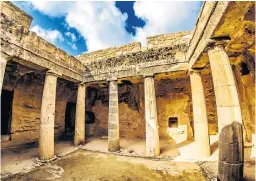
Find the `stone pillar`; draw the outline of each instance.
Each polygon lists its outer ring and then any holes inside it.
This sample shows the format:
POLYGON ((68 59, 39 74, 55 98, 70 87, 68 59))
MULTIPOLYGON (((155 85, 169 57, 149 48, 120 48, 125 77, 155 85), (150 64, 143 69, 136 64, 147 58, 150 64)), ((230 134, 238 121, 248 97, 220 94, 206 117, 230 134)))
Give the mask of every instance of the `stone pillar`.
POLYGON ((210 62, 213 80, 217 108, 218 118, 218 125, 219 133, 223 127, 232 123, 233 122, 238 122, 242 124, 242 120, 241 113, 238 96, 237 90, 234 77, 230 63, 227 55, 223 47, 221 46, 216 46, 208 50, 208 54, 210 62))
POLYGON ((213 47, 208 50, 208 54, 210 62, 213 80, 216 100, 218 120, 219 146, 219 153, 218 180, 225 181, 237 180, 241 180, 243 176, 243 156, 244 158, 243 145, 242 120, 237 90, 231 66, 227 55, 223 47, 219 45, 213 47))
POLYGON ((159 135, 158 126, 157 115, 156 100, 154 83, 154 79, 151 75, 150 77, 145 77, 144 80, 145 108, 146 131, 146 154, 149 156, 157 156, 160 154, 159 135))
POLYGON ((57 75, 50 72, 47 72, 46 74, 43 92, 41 110, 40 128, 39 149, 39 159, 44 160, 48 160, 54 158, 54 131, 55 111, 56 94, 57 80, 57 75))
POLYGON ((206 157, 210 156, 211 151, 210 150, 210 146, 208 130, 208 122, 207 118, 206 105, 203 86, 202 80, 201 76, 199 72, 191 71, 190 74, 190 78, 192 94, 193 117, 194 119, 194 136, 196 145, 196 149, 195 151, 199 157, 206 157))
POLYGON ((4 76, 7 63, 8 60, 2 56, 0 58, 1 63, 0 61, 1 65, 0 80, 0 94, 1 96, 3 82, 4 80, 4 76))
POLYGON ((109 83, 109 107, 108 126, 108 150, 111 152, 119 151, 120 149, 119 130, 119 117, 118 98, 118 86, 116 81, 115 80, 111 80, 109 83))
POLYGON ((85 125, 86 107, 86 85, 82 84, 81 83, 78 87, 77 99, 76 110, 75 127, 74 145, 77 146, 81 144, 81 145, 85 144, 85 125))

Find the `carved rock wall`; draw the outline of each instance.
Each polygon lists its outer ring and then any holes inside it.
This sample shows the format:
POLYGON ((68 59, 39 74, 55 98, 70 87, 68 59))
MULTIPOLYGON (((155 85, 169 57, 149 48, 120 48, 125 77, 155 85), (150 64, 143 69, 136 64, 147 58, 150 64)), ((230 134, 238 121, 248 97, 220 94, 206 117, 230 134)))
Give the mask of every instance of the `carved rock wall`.
POLYGON ((245 60, 234 66, 233 65, 233 70, 235 77, 236 82, 237 84, 239 99, 242 115, 244 133, 244 137, 245 143, 247 142, 251 142, 252 140, 252 134, 255 134, 255 74, 253 74, 253 71, 249 69, 248 64, 248 60, 245 59, 245 60))
MULTIPOLYGON (((41 104, 44 82, 44 75, 32 73, 28 73, 23 76, 19 79, 17 85, 13 88, 14 93, 13 98, 12 114, 11 131, 11 141, 3 143, 3 146, 9 146, 21 144, 34 142, 38 140, 39 136, 39 128, 40 120, 41 104)), ((56 103, 55 118, 55 136, 58 137, 62 135, 65 129, 65 111, 67 102, 76 102, 76 90, 70 87, 68 82, 63 80, 58 80, 57 89, 56 103)), ((8 87, 8 85, 5 86, 8 87)))
MULTIPOLYGON (((191 122, 191 103, 189 81, 188 77, 185 79, 175 79, 155 81, 155 85, 157 106, 158 118, 159 130, 160 138, 165 138, 170 137, 168 134, 168 121, 169 117, 178 117, 179 124, 187 126, 188 133, 188 137, 192 138, 193 134, 191 122)), ((119 105, 120 137, 131 138, 145 138, 145 121, 144 88, 143 83, 136 83, 138 84, 126 85, 119 85, 119 105)), ((92 108, 96 118, 96 135, 107 135, 108 121, 108 88, 102 88, 97 92, 98 96, 95 104, 92 108)))
POLYGON ((218 133, 218 123, 217 112, 215 95, 214 90, 212 77, 211 73, 205 73, 207 74, 202 74, 201 73, 203 82, 205 98, 206 102, 206 108, 207 112, 208 124, 209 134, 214 135, 218 133))

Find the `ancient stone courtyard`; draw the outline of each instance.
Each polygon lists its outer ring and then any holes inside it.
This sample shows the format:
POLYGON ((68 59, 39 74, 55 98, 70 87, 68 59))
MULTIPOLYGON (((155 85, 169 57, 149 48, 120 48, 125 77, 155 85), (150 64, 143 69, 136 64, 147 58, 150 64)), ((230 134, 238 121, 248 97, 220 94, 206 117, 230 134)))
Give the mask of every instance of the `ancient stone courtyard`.
POLYGON ((1 98, 1 179, 6 180, 122 180, 126 181, 131 180, 190 180, 194 181, 207 180, 233 181, 244 180, 255 181, 255 157, 256 153, 255 118, 255 2, 203 2, 194 30, 147 37, 147 45, 143 46, 138 42, 87 53, 74 57, 48 42, 29 29, 33 18, 9 2, 1 2, 1 71, 0 78, 1 98))

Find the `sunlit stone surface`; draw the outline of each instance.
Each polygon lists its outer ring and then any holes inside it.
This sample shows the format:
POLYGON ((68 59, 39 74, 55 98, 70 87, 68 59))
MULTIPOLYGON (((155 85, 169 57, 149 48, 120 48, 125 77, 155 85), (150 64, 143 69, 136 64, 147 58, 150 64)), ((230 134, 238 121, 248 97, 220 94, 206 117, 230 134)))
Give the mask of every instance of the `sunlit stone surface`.
POLYGON ((147 37, 147 45, 143 48, 139 41, 118 47, 113 47, 73 57, 45 40, 29 29, 33 18, 16 7, 10 2, 1 2, 1 72, 0 76, 1 100, 1 175, 3 179, 10 180, 18 178, 22 180, 33 179, 41 180, 50 179, 68 180, 73 179, 82 180, 85 175, 92 179, 121 180, 215 180, 227 181, 243 179, 254 180, 255 174, 255 93, 255 2, 204 2, 193 31, 178 32, 147 37), (49 161, 48 166, 39 168, 45 161, 49 161), (143 157, 137 159, 129 157, 143 157), (136 165, 141 161, 143 165, 136 165), (120 170, 113 173, 116 168, 120 170), (119 161, 123 158, 125 162, 119 161))

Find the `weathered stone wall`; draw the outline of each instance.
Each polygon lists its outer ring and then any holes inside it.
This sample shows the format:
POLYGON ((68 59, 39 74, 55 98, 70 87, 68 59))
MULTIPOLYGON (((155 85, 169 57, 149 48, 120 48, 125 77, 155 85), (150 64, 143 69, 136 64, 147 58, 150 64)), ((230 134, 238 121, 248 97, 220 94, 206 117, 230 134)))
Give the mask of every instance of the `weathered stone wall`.
POLYGON ((20 64, 39 69, 50 69, 61 76, 65 78, 76 82, 83 80, 83 74, 88 73, 85 69, 84 64, 74 57, 67 54, 67 53, 40 37, 34 32, 30 32, 29 29, 30 23, 31 25, 32 18, 24 12, 20 10, 9 2, 1 2, 1 22, 0 26, 1 40, 1 55, 6 59, 10 59, 19 62, 20 64))
POLYGON ((13 6, 11 2, 5 1, 7 2, 1 2, 1 13, 2 13, 9 17, 12 17, 13 21, 17 23, 18 24, 22 25, 26 30, 28 30, 32 21, 32 17, 27 14, 23 11, 21 11, 18 7, 14 6, 13 6))
MULTIPOLYGON (((16 85, 13 90, 14 91, 13 100, 12 112, 11 129, 11 141, 3 143, 2 146, 9 146, 16 145, 38 141, 39 135, 39 131, 40 117, 42 96, 43 92, 44 80, 45 76, 43 74, 29 73, 23 76, 18 80, 16 85)), ((55 134, 56 138, 60 136, 64 133, 65 129, 65 111, 67 102, 76 102, 76 90, 70 86, 68 82, 63 80, 58 80, 57 89, 55 117, 55 134)), ((3 88, 8 88, 8 83, 7 82, 3 88)))
MULTIPOLYGON (((169 79, 157 81, 155 86, 156 88, 156 96, 158 117, 159 129, 159 134, 160 138, 170 137, 172 133, 168 125, 168 119, 171 117, 178 117, 178 126, 182 125, 187 127, 187 138, 192 138, 193 134, 193 129, 192 131, 193 124, 191 115, 191 104, 190 85, 189 78, 178 78, 176 79, 169 79)), ((174 135, 177 136, 179 135, 174 135)))
MULTIPOLYGON (((178 125, 187 125, 187 130, 188 138, 192 138, 193 134, 191 119, 191 103, 189 82, 189 78, 182 78, 180 79, 170 79, 155 81, 156 96, 158 117, 159 130, 160 138, 170 138, 170 134, 168 134, 168 117, 178 117, 178 125)), ((143 83, 136 83, 138 84, 126 85, 119 85, 119 105, 120 137, 131 138, 145 138, 145 121, 144 88, 143 83)), ((107 135, 108 121, 108 88, 100 88, 97 93, 97 99, 91 109, 94 113, 96 118, 96 128, 95 135, 107 135)))
MULTIPOLYGON (((137 84, 123 84, 119 85, 118 92, 119 96, 119 111, 120 133, 120 137, 131 138, 140 138, 145 137, 145 121, 144 104, 142 101, 143 86, 139 83, 137 84)), ((104 88, 98 89, 97 94, 97 99, 94 106, 90 109, 94 112, 96 119, 96 126, 95 135, 107 135, 108 131, 108 101, 109 93, 108 87, 104 88)))
POLYGON ((246 57, 246 59, 234 66, 233 65, 233 70, 238 90, 239 99, 242 115, 244 134, 245 144, 252 141, 252 134, 255 134, 255 75, 254 70, 254 66, 249 66, 249 60, 248 62, 249 57, 246 57))
POLYGON ((190 39, 192 35, 192 32, 190 31, 184 31, 182 32, 178 32, 174 33, 164 34, 148 37, 147 38, 147 47, 148 49, 155 48, 159 48, 176 45, 177 44, 182 44, 187 43, 190 39))
POLYGON ((101 59, 106 59, 111 58, 122 55, 126 55, 125 54, 137 52, 141 50, 141 46, 140 42, 135 42, 133 43, 132 43, 120 46, 114 47, 109 48, 96 51, 95 51, 88 53, 83 54, 76 57, 80 60, 84 60, 82 61, 86 64, 89 64, 93 62, 103 60, 101 59))
POLYGON ((214 135, 218 133, 218 123, 217 112, 215 95, 214 90, 212 77, 211 73, 207 72, 209 73, 203 73, 201 74, 203 82, 204 91, 206 103, 206 107, 207 113, 208 122, 209 134, 214 135))

